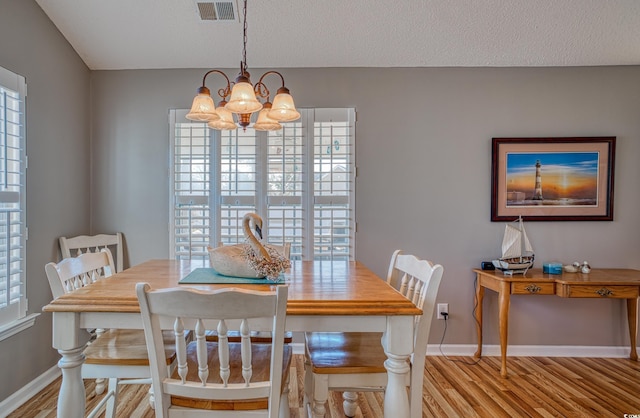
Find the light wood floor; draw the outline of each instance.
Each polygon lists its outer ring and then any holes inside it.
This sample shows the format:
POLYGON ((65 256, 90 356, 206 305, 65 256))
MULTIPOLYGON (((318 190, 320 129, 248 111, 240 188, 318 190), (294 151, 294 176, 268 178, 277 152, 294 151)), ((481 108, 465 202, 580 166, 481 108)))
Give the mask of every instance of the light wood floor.
MULTIPOLYGON (((640 414, 640 363, 626 359, 510 357, 508 361, 509 378, 501 379, 499 372, 499 357, 485 357, 477 364, 469 357, 427 357, 423 393, 423 417, 430 417, 599 417, 623 417, 627 414, 640 414)), ((8 418, 52 418, 56 416, 56 402, 60 383, 58 379, 12 414, 8 418)), ((132 385, 122 389, 118 410, 118 418, 152 418, 154 414, 147 401, 148 386, 132 385)), ((292 418, 301 417, 303 371, 302 356, 296 355, 292 369, 290 403, 292 418)), ((360 393, 357 418, 373 418, 382 417, 382 393, 360 393)), ((343 418, 341 393, 332 392, 329 408, 331 417, 343 418)), ((91 409, 99 399, 93 394, 94 381, 86 381, 88 397, 87 410, 91 409)))

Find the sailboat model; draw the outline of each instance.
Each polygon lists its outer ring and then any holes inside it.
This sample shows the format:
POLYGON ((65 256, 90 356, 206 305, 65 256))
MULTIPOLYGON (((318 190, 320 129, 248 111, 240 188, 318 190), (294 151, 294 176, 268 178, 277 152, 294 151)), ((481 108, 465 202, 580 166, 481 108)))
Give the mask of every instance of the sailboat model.
POLYGON ((505 231, 502 244, 502 257, 492 261, 493 265, 505 274, 525 274, 527 270, 533 266, 534 260, 534 253, 530 242, 527 236, 521 216, 519 216, 518 220, 506 225, 505 231))

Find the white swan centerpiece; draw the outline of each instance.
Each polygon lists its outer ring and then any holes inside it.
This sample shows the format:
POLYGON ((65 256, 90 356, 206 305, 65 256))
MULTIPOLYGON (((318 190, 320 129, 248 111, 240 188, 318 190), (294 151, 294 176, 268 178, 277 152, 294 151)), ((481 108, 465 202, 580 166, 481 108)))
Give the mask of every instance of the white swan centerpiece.
POLYGON ((289 259, 281 254, 275 247, 267 244, 263 245, 252 232, 250 225, 252 221, 256 232, 262 240, 262 218, 255 213, 247 213, 243 218, 243 230, 247 243, 214 247, 208 246, 211 267, 221 274, 227 276, 247 278, 267 278, 271 280, 276 280, 282 271, 290 267, 289 259))

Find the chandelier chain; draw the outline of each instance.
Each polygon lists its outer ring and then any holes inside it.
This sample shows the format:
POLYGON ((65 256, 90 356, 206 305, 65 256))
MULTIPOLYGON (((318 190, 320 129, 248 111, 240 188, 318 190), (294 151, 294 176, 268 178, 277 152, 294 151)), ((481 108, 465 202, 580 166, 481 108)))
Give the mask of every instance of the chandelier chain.
POLYGON ((246 55, 247 35, 247 29, 248 25, 247 20, 247 0, 244 0, 243 9, 243 18, 244 22, 243 27, 243 67, 246 71, 247 65, 246 55))

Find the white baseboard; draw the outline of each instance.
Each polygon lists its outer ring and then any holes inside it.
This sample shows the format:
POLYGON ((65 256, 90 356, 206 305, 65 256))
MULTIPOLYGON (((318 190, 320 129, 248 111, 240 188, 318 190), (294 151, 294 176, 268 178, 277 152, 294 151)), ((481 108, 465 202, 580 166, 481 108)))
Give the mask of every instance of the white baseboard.
POLYGON ((61 371, 57 365, 55 365, 36 378, 0 403, 0 418, 4 418, 37 394, 61 375, 61 371))
MULTIPOLYGON (((530 345, 509 345, 507 351, 507 356, 538 357, 572 357, 617 358, 624 358, 629 356, 630 350, 629 346, 552 346, 530 345)), ((437 345, 428 345, 427 352, 427 356, 433 355, 460 356, 473 356, 477 349, 477 345, 461 344, 462 345, 446 344, 441 346, 437 345)), ((482 356, 500 356, 500 345, 483 345, 482 352, 482 356)))
MULTIPOLYGON (((551 346, 529 345, 508 345, 508 356, 545 357, 567 357, 624 358, 629 357, 629 347, 623 346, 551 346)), ((4 418, 34 396, 62 374, 57 364, 0 403, 0 418, 4 418)), ((427 356, 473 356, 477 348, 475 344, 454 344, 438 345, 430 344, 427 349, 427 356)), ((500 356, 500 345, 483 345, 483 356, 500 356)), ((292 343, 293 354, 304 354, 304 343, 292 343)))
MULTIPOLYGON (((552 346, 530 345, 508 345, 507 356, 540 357, 578 357, 611 358, 625 358, 629 356, 630 348, 626 346, 552 346)), ((443 344, 445 345, 429 344, 427 350, 427 356, 473 356, 477 349, 477 345, 473 344, 443 344)), ((482 354, 485 356, 500 356, 500 345, 484 345, 482 354)), ((304 343, 292 343, 293 354, 304 354, 304 343)))

